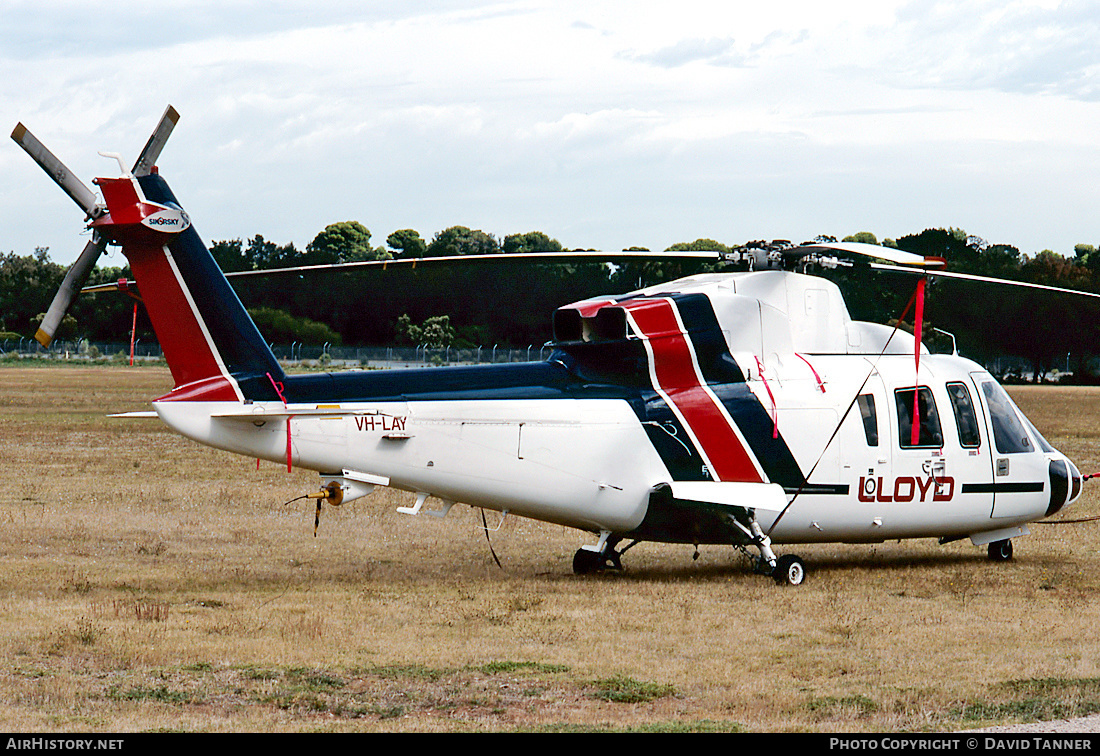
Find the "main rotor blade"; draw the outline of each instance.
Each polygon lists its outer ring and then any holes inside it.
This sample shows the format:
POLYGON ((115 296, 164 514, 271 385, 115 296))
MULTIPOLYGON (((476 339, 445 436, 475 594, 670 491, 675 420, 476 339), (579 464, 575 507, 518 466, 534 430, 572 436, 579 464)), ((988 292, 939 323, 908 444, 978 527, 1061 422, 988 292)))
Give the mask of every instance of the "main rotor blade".
POLYGON ((937 257, 928 257, 894 248, 865 243, 851 242, 824 242, 797 246, 785 251, 786 255, 803 255, 810 252, 837 252, 883 260, 898 265, 913 266, 921 268, 934 268, 943 267, 945 259, 937 257))
POLYGON ((503 253, 472 255, 456 255, 416 258, 400 258, 388 260, 364 261, 244 271, 226 272, 226 277, 260 276, 293 273, 298 274, 325 271, 339 272, 365 268, 414 267, 421 265, 444 265, 487 264, 517 262, 546 263, 567 262, 608 262, 615 263, 655 261, 702 260, 720 261, 719 253, 714 251, 672 251, 660 252, 638 251, 608 252, 590 251, 564 251, 556 252, 503 253))
POLYGON ((135 164, 132 173, 135 177, 145 176, 151 173, 167 140, 179 119, 179 113, 169 104, 166 110, 135 164))
POLYGON ((102 214, 104 207, 96 203, 96 196, 91 190, 72 174, 70 170, 37 139, 22 123, 18 123, 11 136, 70 197, 90 217, 94 218, 102 214))
POLYGON ((36 340, 44 346, 49 346, 53 339, 57 329, 70 308, 73 301, 88 278, 96 263, 106 246, 106 241, 93 240, 88 243, 67 273, 44 318, 35 336, 36 340))
POLYGON ((869 266, 873 269, 912 274, 928 275, 941 278, 948 278, 985 283, 1035 289, 1059 293, 1095 298, 1100 298, 1100 293, 1091 292, 1028 282, 955 272, 943 271, 916 271, 911 268, 892 265, 874 263, 869 266))

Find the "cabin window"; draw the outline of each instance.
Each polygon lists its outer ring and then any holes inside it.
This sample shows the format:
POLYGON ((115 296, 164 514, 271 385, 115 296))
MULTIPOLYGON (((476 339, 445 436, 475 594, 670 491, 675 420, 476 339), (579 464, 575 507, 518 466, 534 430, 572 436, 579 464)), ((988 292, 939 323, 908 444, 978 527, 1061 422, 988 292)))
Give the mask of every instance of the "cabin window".
POLYGON ((988 405, 992 423, 994 440, 998 452, 1003 454, 1034 452, 1031 442, 1010 398, 1000 385, 992 381, 982 382, 982 390, 988 405))
POLYGON ((857 396, 857 403, 862 419, 865 434, 868 446, 873 447, 877 447, 879 443, 879 439, 876 406, 874 396, 870 394, 865 394, 857 396))
POLYGON ((980 436, 977 418, 967 386, 963 383, 948 383, 946 387, 955 417, 958 430, 958 435, 961 446, 968 448, 976 448, 980 446, 980 436))
POLYGON ((895 391, 895 395, 899 426, 899 443, 902 448, 931 447, 942 447, 943 439, 937 410, 931 391, 926 387, 920 387, 917 391, 917 401, 919 436, 917 444, 912 444, 912 431, 913 425, 912 414, 914 407, 914 389, 903 389, 895 391))

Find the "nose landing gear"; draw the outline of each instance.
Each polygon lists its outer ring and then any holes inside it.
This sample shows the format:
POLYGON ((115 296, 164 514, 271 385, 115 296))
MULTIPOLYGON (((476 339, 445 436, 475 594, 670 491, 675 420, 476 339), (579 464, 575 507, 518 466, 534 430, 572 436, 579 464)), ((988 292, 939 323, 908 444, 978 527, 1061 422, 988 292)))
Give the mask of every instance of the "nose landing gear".
POLYGON ((622 570, 621 561, 619 553, 610 548, 603 553, 587 549, 582 547, 575 553, 573 561, 573 572, 578 575, 591 574, 608 570, 622 570))
POLYGON ((589 574, 610 570, 618 571, 622 570, 621 555, 638 543, 637 539, 619 551, 614 548, 622 539, 613 535, 607 531, 602 531, 600 539, 595 546, 582 546, 575 554, 573 560, 573 572, 578 575, 589 574))

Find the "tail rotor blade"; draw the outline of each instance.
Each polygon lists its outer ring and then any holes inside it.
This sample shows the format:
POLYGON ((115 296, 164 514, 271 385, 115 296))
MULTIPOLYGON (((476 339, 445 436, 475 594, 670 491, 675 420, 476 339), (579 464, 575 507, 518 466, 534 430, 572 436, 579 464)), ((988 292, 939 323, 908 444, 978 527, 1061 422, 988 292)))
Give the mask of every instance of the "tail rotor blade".
POLYGON ((91 190, 72 174, 69 169, 19 122, 12 134, 12 139, 22 147, 39 165, 76 203, 88 217, 97 218, 103 211, 103 206, 96 203, 96 196, 91 190))
POLYGON ((169 105, 134 166, 132 172, 135 177, 145 176, 151 173, 167 140, 179 119, 179 114, 173 107, 169 105))
POLYGON ((49 346, 57 330, 75 298, 90 275, 106 245, 104 241, 94 240, 88 243, 66 275, 45 316, 35 336, 36 340, 44 346, 49 346))

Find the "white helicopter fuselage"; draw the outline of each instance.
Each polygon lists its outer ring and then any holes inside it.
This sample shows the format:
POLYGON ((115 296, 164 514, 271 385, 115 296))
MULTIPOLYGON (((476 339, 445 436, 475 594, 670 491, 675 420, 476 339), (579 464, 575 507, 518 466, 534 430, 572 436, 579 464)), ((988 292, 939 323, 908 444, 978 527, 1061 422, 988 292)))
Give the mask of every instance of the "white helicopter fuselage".
MULTIPOLYGON (((1044 517, 1075 498, 1081 486, 1076 468, 1023 421, 995 380, 979 365, 957 356, 921 354, 918 381, 911 335, 849 320, 835 286, 820 279, 781 272, 695 277, 618 298, 615 302, 652 301, 687 291, 705 294, 711 300, 731 355, 743 373, 745 385, 769 419, 771 435, 785 444, 804 480, 775 482, 767 473, 768 460, 754 460, 758 479, 718 481, 713 473, 679 484, 645 428, 656 426, 623 398, 506 398, 509 392, 462 399, 308 403, 159 401, 154 406, 161 419, 188 438, 229 451, 315 470, 366 492, 375 483, 437 498, 597 532, 632 534, 644 525, 658 487, 688 490, 692 499, 720 511, 722 507, 749 508, 774 543, 869 542, 915 537, 972 538, 979 544, 1026 532, 1025 523, 1044 517), (937 428, 914 445, 909 417, 915 383, 924 403, 934 406, 937 428), (761 297, 762 288, 790 299, 815 301, 803 322, 761 297), (1008 448, 995 431, 1007 422, 1018 436, 1008 448), (821 343, 857 353, 820 353, 821 343), (1068 483, 1059 491, 1052 465, 1068 483), (743 316, 770 308, 759 320, 743 316), (759 346, 760 352, 742 351, 746 344, 759 346)), ((677 413, 685 445, 703 446, 688 416, 677 413)), ((730 414, 722 413, 752 456, 752 443, 730 414)), ((684 540, 679 536, 648 530, 647 539, 684 540)), ((598 349, 601 340, 589 329, 585 346, 598 349)), ((659 376, 651 370, 650 387, 663 394, 659 376)), ((708 535, 696 533, 691 540, 708 543, 708 535)), ((715 532, 712 540, 725 543, 727 535, 715 532)), ((626 340, 645 339, 644 334, 629 333, 626 340)))

